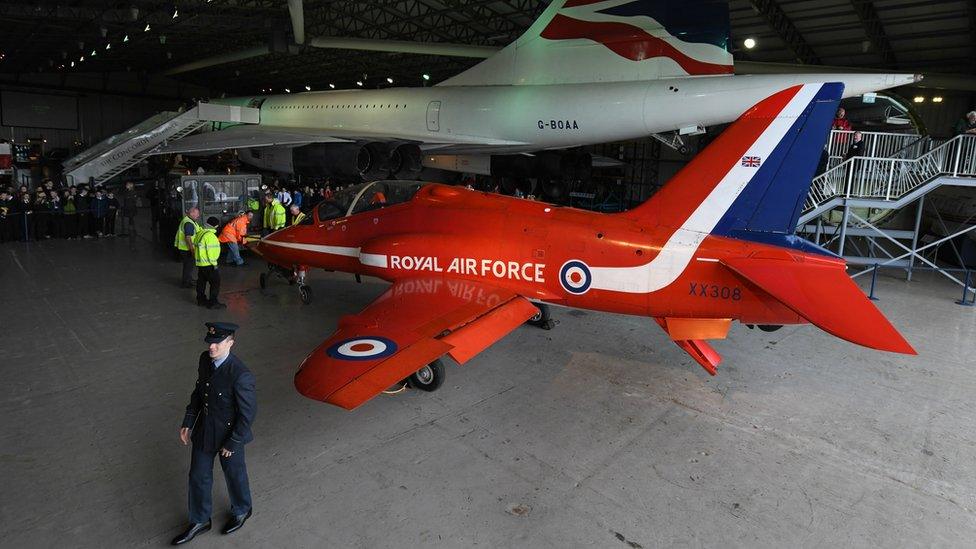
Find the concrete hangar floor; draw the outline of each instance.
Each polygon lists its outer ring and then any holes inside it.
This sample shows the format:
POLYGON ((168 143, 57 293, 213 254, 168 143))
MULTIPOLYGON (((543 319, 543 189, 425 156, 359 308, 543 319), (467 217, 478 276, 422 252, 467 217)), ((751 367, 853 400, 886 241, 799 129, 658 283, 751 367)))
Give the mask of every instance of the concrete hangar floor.
MULTIPOLYGON (((433 395, 412 391, 377 398, 352 413, 305 399, 292 388, 292 376, 301 359, 333 330, 341 315, 355 313, 383 291, 385 283, 368 278, 358 285, 350 274, 314 272, 310 277, 317 299, 308 307, 280 280, 263 292, 258 287, 259 260, 242 269, 223 269, 225 312, 197 308, 191 291, 176 287, 180 268, 146 238, 0 245, 0 547, 133 547, 165 545, 185 523, 189 450, 179 444, 177 433, 202 347, 203 322, 219 318, 242 324, 234 350, 257 376, 259 406, 254 442, 247 447, 255 514, 243 529, 227 538, 214 530, 192 541, 192 547, 428 547, 887 546, 921 545, 970 546, 976 537, 976 451, 973 365, 976 309, 953 305, 958 287, 927 274, 910 283, 881 276, 878 304, 921 354, 915 357, 879 353, 847 344, 806 325, 768 333, 735 325, 729 339, 715 345, 726 356, 718 377, 710 378, 647 319, 557 309, 559 325, 550 331, 524 326, 463 367, 449 366, 446 385, 433 395)), ((220 525, 227 501, 219 470, 215 476, 215 517, 220 525)))

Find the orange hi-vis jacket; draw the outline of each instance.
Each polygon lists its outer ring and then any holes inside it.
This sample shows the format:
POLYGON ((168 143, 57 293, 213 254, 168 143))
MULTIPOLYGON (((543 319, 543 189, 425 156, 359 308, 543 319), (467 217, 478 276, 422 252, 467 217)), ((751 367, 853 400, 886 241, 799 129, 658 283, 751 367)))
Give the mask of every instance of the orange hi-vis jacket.
POLYGON ((226 224, 221 231, 218 240, 222 243, 229 243, 231 242, 242 243, 247 233, 248 223, 248 219, 246 214, 236 217, 226 224))

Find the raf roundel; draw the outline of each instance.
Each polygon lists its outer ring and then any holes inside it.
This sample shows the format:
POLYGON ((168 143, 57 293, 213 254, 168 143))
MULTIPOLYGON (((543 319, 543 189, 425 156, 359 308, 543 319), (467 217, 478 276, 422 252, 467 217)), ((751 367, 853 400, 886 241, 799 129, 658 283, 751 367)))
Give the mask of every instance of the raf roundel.
POLYGON ((373 360, 393 355, 398 350, 395 342, 387 338, 376 336, 367 336, 346 339, 335 343, 326 350, 326 354, 333 358, 343 360, 373 360))
POLYGON ((563 264, 560 270, 560 282, 562 287, 568 292, 577 295, 581 295, 587 292, 590 288, 592 281, 592 276, 589 267, 583 262, 579 260, 569 260, 563 264))

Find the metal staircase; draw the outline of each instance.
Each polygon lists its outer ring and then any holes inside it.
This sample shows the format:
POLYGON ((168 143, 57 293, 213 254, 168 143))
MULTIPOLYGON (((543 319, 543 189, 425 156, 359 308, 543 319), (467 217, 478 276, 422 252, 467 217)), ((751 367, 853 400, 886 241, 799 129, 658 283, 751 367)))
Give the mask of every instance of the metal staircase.
POLYGON ((211 122, 242 123, 255 124, 259 122, 259 109, 229 105, 200 103, 183 112, 164 111, 119 134, 105 140, 63 163, 66 182, 70 185, 93 182, 97 184, 104 183, 141 161, 155 148, 186 136, 211 122))
POLYGON ((901 148, 891 147, 892 155, 888 157, 854 157, 843 161, 813 179, 810 192, 799 220, 798 232, 810 235, 815 243, 827 247, 836 242, 838 254, 850 265, 859 265, 867 267, 851 276, 856 277, 887 267, 904 268, 910 281, 913 269, 934 270, 964 288, 964 295, 976 291, 967 280, 962 281, 951 273, 965 269, 950 269, 938 264, 935 257, 925 257, 926 254, 937 254, 939 246, 946 244, 951 247, 962 265, 962 259, 951 240, 976 230, 974 225, 951 231, 935 208, 933 214, 946 236, 937 237, 929 234, 921 241, 921 225, 927 194, 943 186, 976 187, 976 135, 961 135, 946 141, 937 141, 924 138, 907 143, 901 148), (897 210, 909 205, 916 202, 914 230, 897 230, 880 228, 870 218, 872 212, 897 210), (836 227, 825 230, 822 216, 835 208, 843 208, 843 217, 836 227), (849 237, 865 238, 866 249, 859 247, 855 238, 849 244, 857 250, 857 255, 844 254, 849 237), (814 219, 817 224, 807 224, 814 219))
POLYGON ((976 186, 976 135, 960 135, 939 145, 915 158, 904 158, 854 157, 842 162, 813 179, 810 191, 799 221, 802 225, 837 207, 858 207, 892 209, 902 208, 922 196, 943 185, 976 186))

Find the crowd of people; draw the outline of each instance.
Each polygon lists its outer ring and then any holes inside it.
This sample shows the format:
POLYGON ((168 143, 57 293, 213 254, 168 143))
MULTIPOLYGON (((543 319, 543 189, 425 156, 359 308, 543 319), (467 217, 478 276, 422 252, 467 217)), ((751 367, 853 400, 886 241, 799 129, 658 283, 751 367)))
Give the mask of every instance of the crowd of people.
POLYGON ((53 181, 45 180, 32 192, 25 184, 19 187, 7 186, 0 189, 0 242, 45 240, 50 239, 88 239, 104 237, 128 236, 134 232, 134 220, 138 206, 138 199, 132 183, 128 182, 117 192, 113 189, 100 186, 79 185, 56 189, 53 181))

